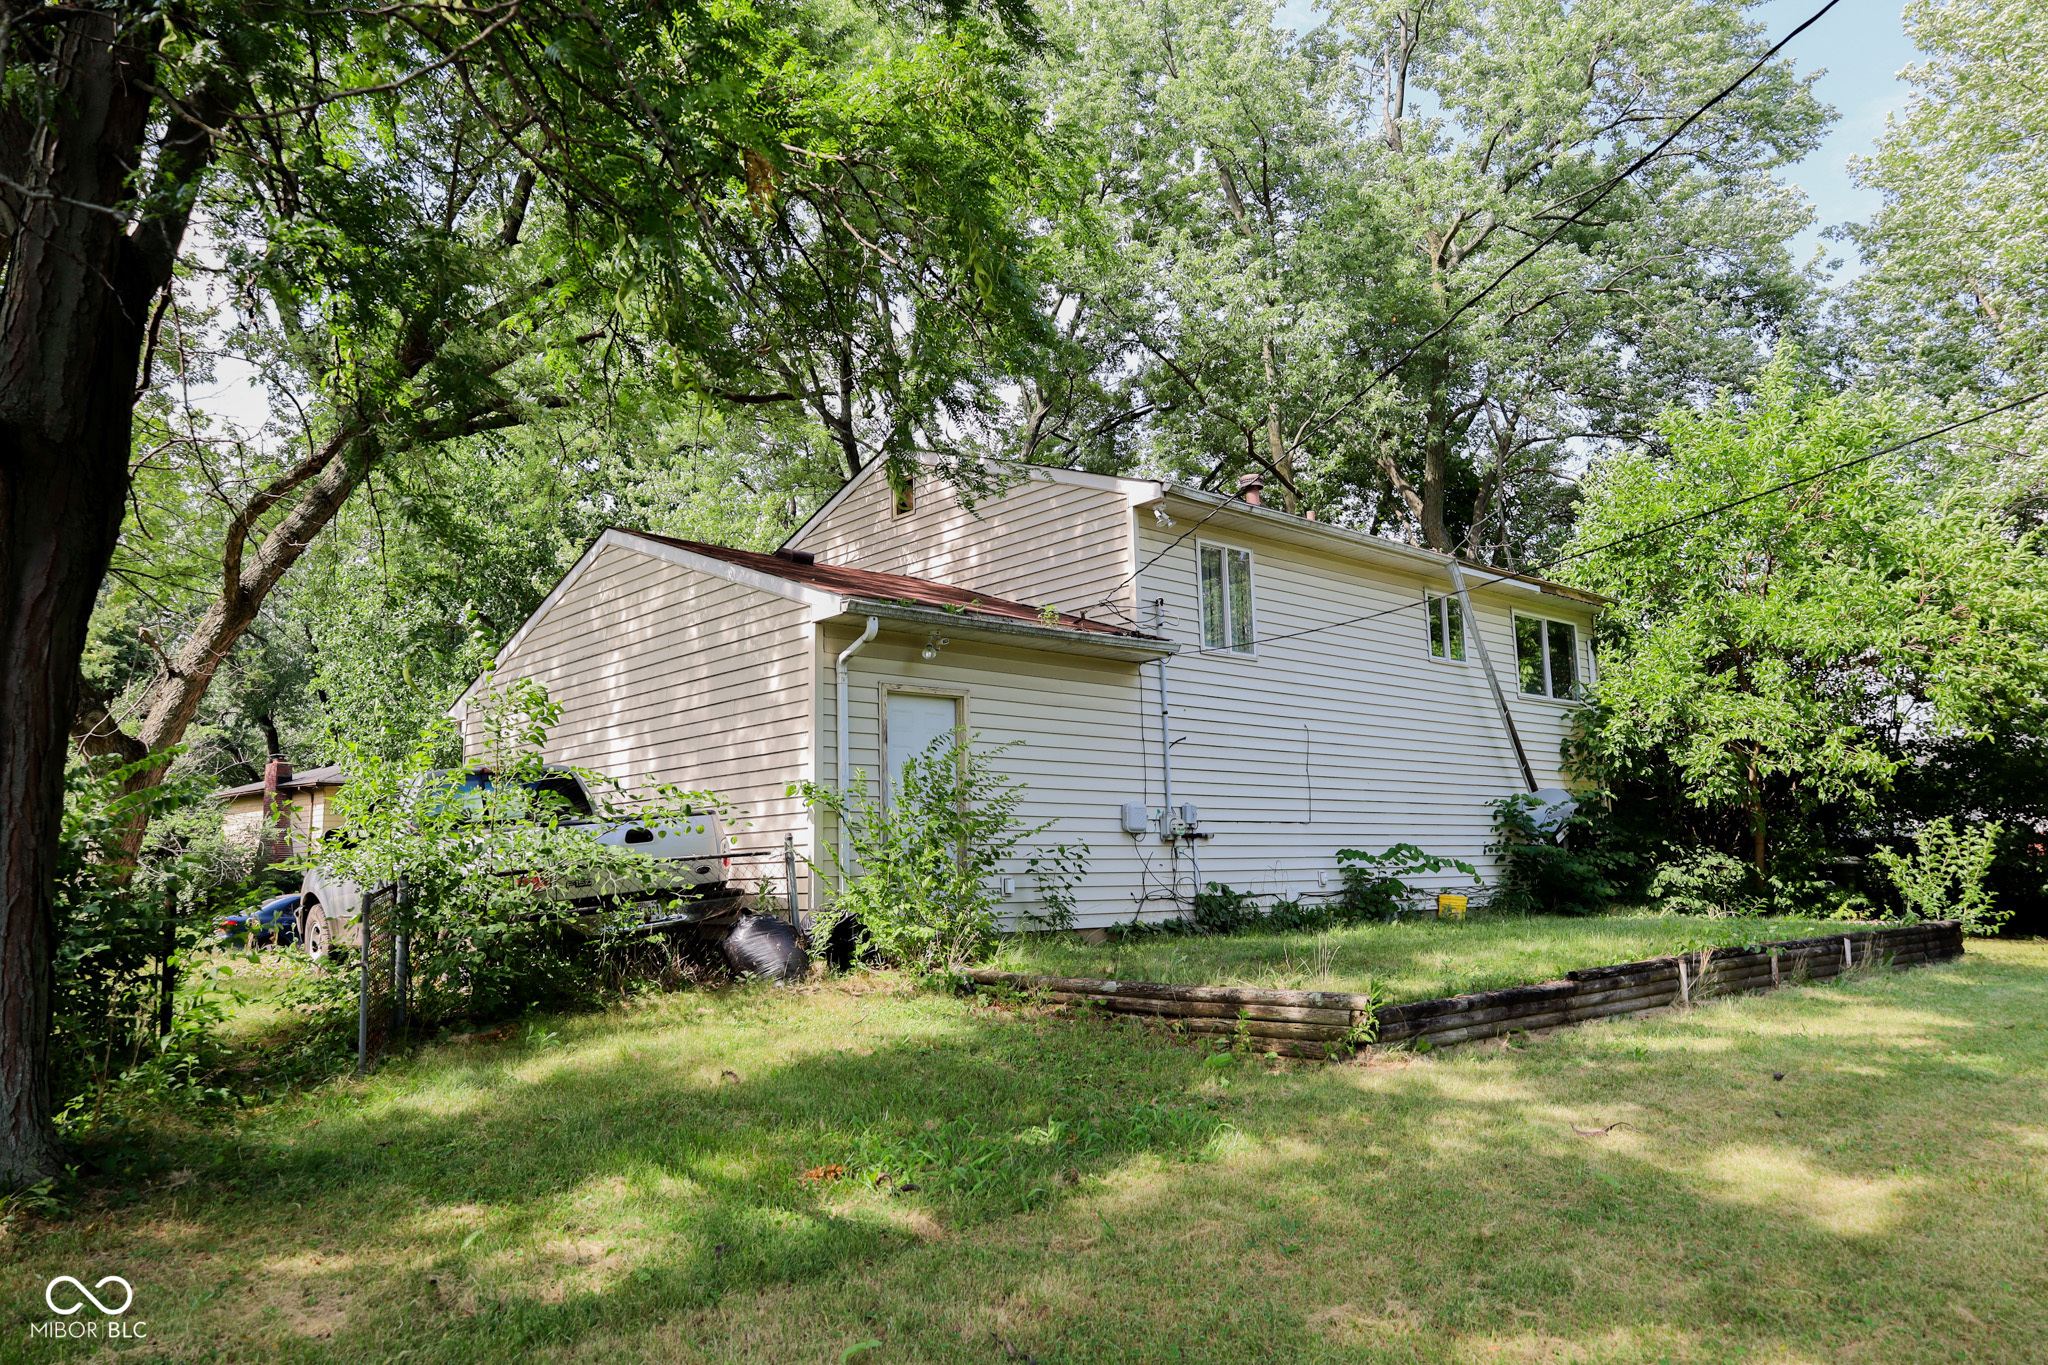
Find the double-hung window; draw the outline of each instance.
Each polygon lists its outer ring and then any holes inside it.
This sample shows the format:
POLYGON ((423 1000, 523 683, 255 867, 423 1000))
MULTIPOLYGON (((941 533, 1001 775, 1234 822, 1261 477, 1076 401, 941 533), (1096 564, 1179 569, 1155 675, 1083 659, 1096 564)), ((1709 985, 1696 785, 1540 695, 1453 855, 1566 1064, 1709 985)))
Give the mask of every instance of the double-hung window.
POLYGON ((1202 640, 1204 649, 1253 654, 1255 637, 1251 553, 1246 550, 1205 543, 1198 547, 1202 640))
POLYGON ((1573 624, 1518 614, 1514 617, 1520 690, 1524 694, 1574 700, 1580 696, 1577 631, 1573 624))
POLYGON ((1462 661, 1466 658, 1465 629, 1461 602, 1458 597, 1427 594, 1425 600, 1430 654, 1435 660, 1462 661))

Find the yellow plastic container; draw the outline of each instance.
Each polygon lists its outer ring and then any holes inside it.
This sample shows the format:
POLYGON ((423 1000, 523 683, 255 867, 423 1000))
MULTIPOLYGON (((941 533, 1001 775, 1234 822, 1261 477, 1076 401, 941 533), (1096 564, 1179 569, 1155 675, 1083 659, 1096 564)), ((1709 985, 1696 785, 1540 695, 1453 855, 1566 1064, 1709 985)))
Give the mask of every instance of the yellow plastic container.
POLYGON ((1435 898, 1438 919, 1453 919, 1462 921, 1466 915, 1468 901, 1465 895, 1441 893, 1435 898))

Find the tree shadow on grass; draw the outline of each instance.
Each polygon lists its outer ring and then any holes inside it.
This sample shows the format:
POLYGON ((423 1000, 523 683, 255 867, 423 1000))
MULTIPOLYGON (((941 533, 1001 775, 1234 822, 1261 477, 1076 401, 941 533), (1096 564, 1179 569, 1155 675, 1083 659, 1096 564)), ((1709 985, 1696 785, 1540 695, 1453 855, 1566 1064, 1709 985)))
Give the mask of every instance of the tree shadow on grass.
MULTIPOLYGON (((2042 1051, 2009 1020, 2048 1005, 2040 983, 1982 1018, 1907 977, 1873 993, 1858 983, 1557 1035, 1535 1046, 1368 1068, 1209 1068, 1202 1051, 1123 1023, 1041 1018, 933 1003, 943 1027, 880 1040, 865 1055, 776 1032, 784 1000, 755 1005, 759 1064, 731 1045, 661 1049, 688 1021, 520 1051, 511 1070, 437 1054, 391 1076, 378 1113, 336 1114, 243 1154, 240 1192, 208 1193, 186 1234, 231 1254, 234 1237, 265 1231, 236 1274, 288 1277, 306 1295, 354 1294, 329 1343, 285 1339, 273 1358, 383 1357, 402 1343, 415 1360, 475 1360, 537 1346, 624 1358, 687 1320, 689 1352, 713 1358, 807 1357, 888 1329, 927 1358, 991 1359, 990 1332, 1043 1360, 1451 1360, 1484 1351, 1624 1360, 1819 1353, 1878 1339, 1887 1360, 1943 1359, 1958 1291, 1987 1322, 1980 1357, 2018 1359, 2044 1338, 2005 1286, 2024 1285, 2032 1204, 1959 1201, 1943 1177, 2026 1124, 2048 1130, 2042 1097, 1984 1085, 2042 1051), (1889 1042, 1869 1011, 1887 1012, 1923 1043, 1889 1042), (282 1248, 319 1250, 332 1269, 288 1263, 282 1248)), ((282 1315, 191 1313, 183 1331, 245 1342, 280 1337, 282 1315)))

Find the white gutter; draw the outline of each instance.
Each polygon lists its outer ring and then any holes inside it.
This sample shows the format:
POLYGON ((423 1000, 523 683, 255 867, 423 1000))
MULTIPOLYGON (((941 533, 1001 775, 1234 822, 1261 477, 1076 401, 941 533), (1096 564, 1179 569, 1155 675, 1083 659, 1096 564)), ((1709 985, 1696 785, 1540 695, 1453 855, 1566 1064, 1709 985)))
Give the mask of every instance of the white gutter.
POLYGON ((879 632, 880 618, 870 615, 867 619, 864 632, 837 656, 835 666, 836 692, 836 728, 837 762, 835 781, 841 799, 842 809, 838 815, 838 858, 840 891, 844 893, 847 867, 850 855, 847 822, 843 807, 849 788, 850 743, 849 738, 848 660, 874 639, 879 632))

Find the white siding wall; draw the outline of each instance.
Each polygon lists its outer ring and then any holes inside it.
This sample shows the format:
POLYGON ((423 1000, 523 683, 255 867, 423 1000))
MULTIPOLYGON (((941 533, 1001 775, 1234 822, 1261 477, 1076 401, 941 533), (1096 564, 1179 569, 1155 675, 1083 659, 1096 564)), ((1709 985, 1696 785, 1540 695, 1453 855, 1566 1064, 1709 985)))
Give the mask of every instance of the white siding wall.
MULTIPOLYGON (((1422 604, 1425 592, 1449 593, 1447 573, 1436 581, 1213 527, 1167 549, 1186 524, 1161 530, 1143 515, 1138 519, 1141 562, 1162 555, 1140 580, 1146 622, 1153 599, 1165 599, 1165 633, 1184 645, 1167 667, 1173 720, 1173 797, 1198 805, 1203 827, 1216 836, 1201 847, 1202 877, 1258 893, 1313 894, 1337 889, 1335 851, 1349 846, 1376 852, 1401 841, 1487 868, 1492 800, 1525 789, 1475 648, 1461 664, 1431 658, 1422 604), (1281 635, 1396 607, 1400 610, 1352 626, 1258 644, 1255 658, 1200 650, 1196 545, 1203 540, 1253 551, 1257 636, 1281 635)), ((1591 608, 1551 596, 1492 587, 1473 590, 1474 606, 1539 784, 1563 785, 1559 748, 1569 728, 1571 704, 1518 695, 1510 605, 1579 626, 1582 677, 1591 608)), ((1155 732, 1146 734, 1146 763, 1156 792, 1160 745, 1155 732)), ((1146 705, 1157 707, 1156 668, 1145 669, 1146 705)))
POLYGON ((1051 604, 1066 612, 1086 612, 1097 620, 1123 619, 1104 605, 1105 599, 1128 610, 1131 537, 1129 505, 1122 492, 1035 477, 965 510, 951 485, 936 477, 922 477, 916 482, 912 512, 895 516, 888 482, 877 469, 853 487, 842 502, 791 542, 827 563, 927 578, 1036 606, 1051 604))
MULTIPOLYGON (((806 605, 619 547, 606 547, 499 666, 500 682, 533 677, 565 708, 547 748, 547 759, 593 768, 636 789, 649 780, 715 791, 747 812, 729 828, 744 848, 779 847, 787 831, 807 853, 811 820, 799 801, 784 795, 788 783, 809 776, 813 626, 806 605)), ((483 738, 474 699, 464 716, 465 750, 476 757, 483 738)), ((759 863, 781 885, 780 859, 759 863)))
MULTIPOLYGON (((1338 890, 1336 850, 1408 843, 1494 871, 1484 851, 1491 838, 1491 802, 1524 787, 1474 648, 1463 663, 1439 663, 1430 657, 1422 602, 1426 591, 1449 593, 1450 582, 1216 529, 1168 549, 1189 522, 1161 530, 1142 508, 1134 517, 1140 562, 1161 555, 1142 575, 1139 612, 1150 630, 1152 600, 1165 599, 1165 632, 1184 646, 1166 665, 1172 719, 1174 800, 1195 803, 1212 838, 1200 845, 1201 877, 1264 895, 1326 895, 1338 890), (1396 607, 1371 622, 1260 645, 1253 659, 1200 650, 1195 548, 1202 539, 1252 550, 1257 634, 1273 636, 1396 607)), ((1002 765, 1030 786, 1029 819, 1061 818, 1051 837, 1087 840, 1093 852, 1079 920, 1083 926, 1173 915, 1195 885, 1192 858, 1149 835, 1137 840, 1120 832, 1117 808, 1127 800, 1162 805, 1157 667, 955 643, 929 663, 918 656, 922 638, 886 632, 850 662, 851 765, 877 777, 882 690, 898 683, 964 693, 970 727, 989 743, 1018 742, 1002 765)), ((1591 608, 1531 591, 1481 587, 1473 602, 1540 784, 1563 785, 1559 753, 1572 706, 1517 694, 1512 607, 1579 625, 1582 677, 1591 608)), ((849 625, 818 628, 818 767, 829 778, 834 762, 832 658, 855 636, 849 625)), ((1470 885, 1454 873, 1436 882, 1470 885)))
MULTIPOLYGON (((879 779, 883 694, 890 687, 922 688, 964 695, 967 727, 985 744, 1016 743, 999 759, 999 770, 1030 788, 1020 816, 1030 824, 1057 819, 1042 841, 1088 842, 1093 852, 1079 923, 1090 926, 1130 918, 1145 886, 1145 859, 1164 867, 1164 847, 1143 847, 1118 831, 1120 803, 1145 797, 1139 664, 955 641, 930 662, 920 658, 923 635, 894 635, 886 630, 849 662, 850 767, 866 774, 873 790, 879 779)), ((836 763, 834 658, 857 634, 853 627, 833 622, 819 628, 819 766, 829 782, 836 763)), ((1033 908, 1019 858, 1017 910, 1033 908)), ((1164 880, 1155 880, 1153 894, 1165 894, 1164 880)), ((824 838, 837 838, 828 825, 824 838)))

